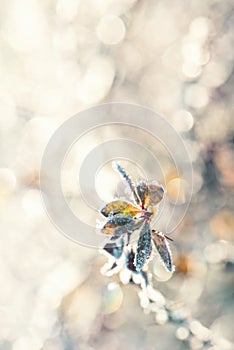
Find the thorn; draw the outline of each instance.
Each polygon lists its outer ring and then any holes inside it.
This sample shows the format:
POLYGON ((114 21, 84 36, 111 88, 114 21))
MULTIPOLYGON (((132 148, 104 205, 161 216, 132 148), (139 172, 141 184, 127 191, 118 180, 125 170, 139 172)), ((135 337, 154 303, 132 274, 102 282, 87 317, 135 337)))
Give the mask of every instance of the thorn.
POLYGON ((173 239, 166 235, 164 235, 166 239, 170 241, 175 241, 173 239))

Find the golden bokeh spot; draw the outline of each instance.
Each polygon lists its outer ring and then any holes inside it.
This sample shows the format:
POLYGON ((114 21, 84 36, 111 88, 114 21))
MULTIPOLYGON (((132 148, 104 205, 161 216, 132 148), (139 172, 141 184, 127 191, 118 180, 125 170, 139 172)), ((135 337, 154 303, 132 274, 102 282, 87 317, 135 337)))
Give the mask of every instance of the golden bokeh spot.
POLYGON ((189 187, 188 183, 184 180, 180 178, 175 178, 171 180, 170 180, 167 185, 167 194, 169 198, 172 203, 181 204, 183 204, 187 202, 189 193, 189 187))
POLYGON ((229 211, 224 210, 215 214, 211 219, 209 223, 210 228, 213 233, 217 238, 222 239, 232 239, 234 236, 234 215, 229 211))

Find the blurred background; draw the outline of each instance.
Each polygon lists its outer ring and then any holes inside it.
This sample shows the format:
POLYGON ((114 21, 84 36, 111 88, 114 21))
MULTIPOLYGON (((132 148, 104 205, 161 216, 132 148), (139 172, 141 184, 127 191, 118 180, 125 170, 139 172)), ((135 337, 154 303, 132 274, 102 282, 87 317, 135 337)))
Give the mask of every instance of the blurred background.
MULTIPOLYGON (((233 71, 234 43, 234 2, 227 0, 155 1, 147 0, 0 0, 0 142, 1 152, 0 175, 0 216, 1 220, 0 267, 0 348, 6 350, 72 350, 83 349, 88 350, 151 349, 233 349, 234 297, 234 220, 233 207, 234 174, 233 71), (52 224, 46 214, 41 201, 39 183, 40 163, 46 144, 57 127, 74 114, 95 104, 112 101, 135 103, 149 107, 165 117, 182 136, 188 149, 194 169, 194 184, 192 201, 183 222, 173 234, 172 250, 176 271, 171 277, 158 267, 158 261, 151 261, 152 280, 156 289, 170 300, 185 304, 195 318, 200 320, 216 336, 217 344, 206 343, 196 324, 188 330, 164 318, 158 319, 142 308, 133 285, 123 285, 116 276, 111 277, 101 276, 100 269, 107 259, 95 250, 79 246, 61 235, 52 224)), ((163 164, 168 195, 173 202, 181 182, 166 160, 163 164)), ((89 150, 95 143, 104 141, 112 131, 108 128, 101 133, 88 136, 76 153, 76 160, 81 161, 83 151, 89 150)), ((63 181, 68 195, 73 197, 70 172, 65 170, 63 181)), ((147 144, 149 138, 142 136, 142 142, 147 144)), ((181 201, 186 203, 186 192, 181 201)))

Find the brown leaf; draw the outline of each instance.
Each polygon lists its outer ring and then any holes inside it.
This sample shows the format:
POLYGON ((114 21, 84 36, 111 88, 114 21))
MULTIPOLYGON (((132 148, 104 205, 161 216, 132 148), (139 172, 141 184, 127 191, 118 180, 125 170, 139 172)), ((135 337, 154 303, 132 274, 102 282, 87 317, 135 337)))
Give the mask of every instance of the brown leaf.
POLYGON ((172 257, 169 245, 165 236, 160 232, 153 230, 152 231, 152 238, 156 248, 162 260, 163 264, 168 271, 172 272, 174 269, 173 265, 172 264, 172 257))

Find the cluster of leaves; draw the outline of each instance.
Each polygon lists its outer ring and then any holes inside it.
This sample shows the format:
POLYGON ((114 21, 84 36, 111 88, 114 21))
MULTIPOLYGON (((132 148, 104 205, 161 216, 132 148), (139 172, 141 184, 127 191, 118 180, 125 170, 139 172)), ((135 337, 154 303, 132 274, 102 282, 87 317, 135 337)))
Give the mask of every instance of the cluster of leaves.
POLYGON ((151 182, 140 181, 135 185, 124 169, 120 164, 115 162, 113 166, 127 183, 132 193, 132 202, 118 199, 109 203, 101 210, 101 214, 107 219, 100 231, 104 234, 111 235, 110 241, 102 248, 116 260, 115 262, 116 266, 125 252, 126 260, 126 266, 129 266, 129 256, 134 257, 133 261, 130 265, 133 271, 141 272, 149 259, 152 255, 153 249, 158 252, 166 269, 172 273, 173 267, 169 245, 167 241, 168 237, 157 231, 151 228, 151 220, 156 214, 156 207, 163 197, 164 193, 164 188, 153 181, 151 182), (134 232, 139 230, 139 234, 136 245, 131 238, 134 232))

